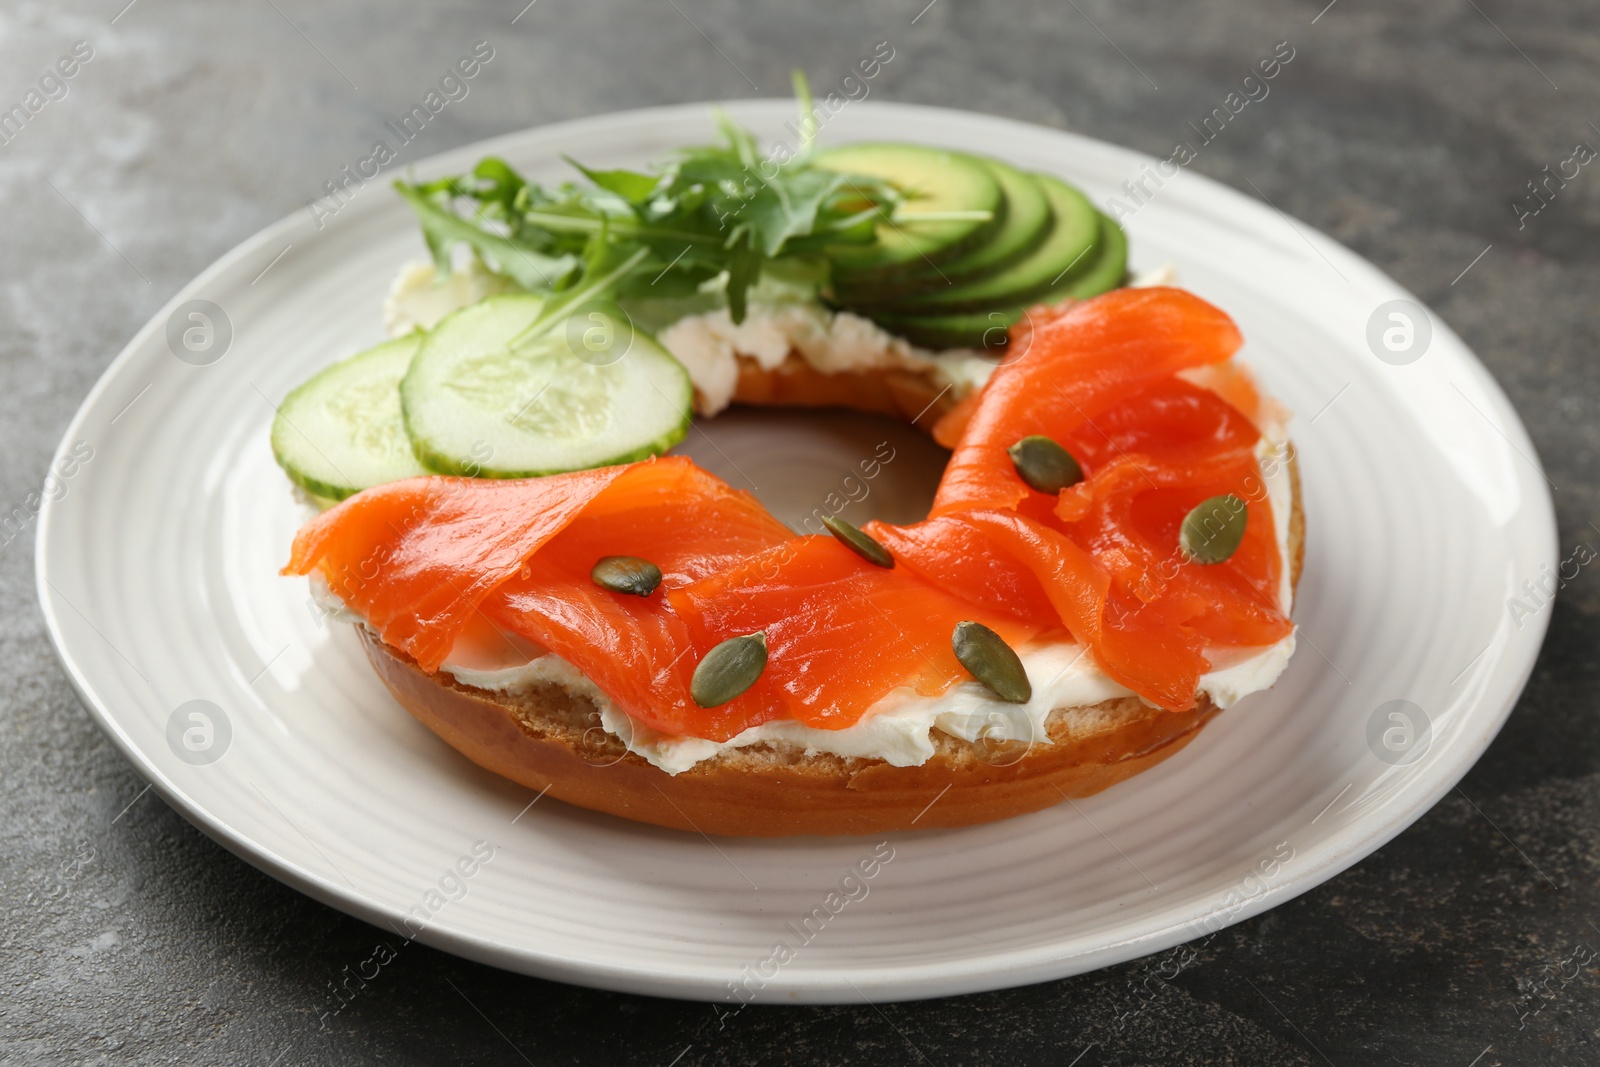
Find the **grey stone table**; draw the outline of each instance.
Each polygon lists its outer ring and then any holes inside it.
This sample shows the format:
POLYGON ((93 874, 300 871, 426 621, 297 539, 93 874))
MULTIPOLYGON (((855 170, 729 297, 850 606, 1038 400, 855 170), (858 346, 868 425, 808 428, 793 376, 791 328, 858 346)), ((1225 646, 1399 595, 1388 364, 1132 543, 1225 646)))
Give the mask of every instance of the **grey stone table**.
POLYGON ((490 41, 497 58, 419 138, 417 156, 533 124, 658 103, 785 93, 792 66, 830 84, 881 39, 897 53, 871 90, 881 98, 956 106, 1062 127, 1164 156, 1281 41, 1296 49, 1293 63, 1191 165, 1343 240, 1428 301, 1485 359, 1525 417, 1555 485, 1563 552, 1600 541, 1600 316, 1600 165, 1532 196, 1527 186, 1600 139, 1600 9, 1571 1, 1202 0, 1182 5, 1102 0, 809 0, 798 2, 535 0, 319 4, 280 0, 224 5, 188 0, 11 0, 0 12, 0 112, 22 104, 28 120, 0 126, 0 516, 0 696, 0 1060, 7 1064, 880 1063, 1579 1065, 1600 1062, 1600 969, 1573 964, 1600 943, 1599 577, 1583 570, 1561 591, 1532 683, 1499 739, 1456 791, 1386 848, 1324 886, 1215 938, 1171 981, 1141 962, 1070 980, 949 1000, 870 1007, 751 1009, 722 1024, 709 1006, 608 994, 510 975, 416 947, 324 1027, 329 982, 370 954, 376 931, 293 892, 223 851, 155 797, 80 708, 49 647, 35 601, 28 501, 74 408, 119 348, 177 288, 239 240, 309 201, 478 40, 490 41))

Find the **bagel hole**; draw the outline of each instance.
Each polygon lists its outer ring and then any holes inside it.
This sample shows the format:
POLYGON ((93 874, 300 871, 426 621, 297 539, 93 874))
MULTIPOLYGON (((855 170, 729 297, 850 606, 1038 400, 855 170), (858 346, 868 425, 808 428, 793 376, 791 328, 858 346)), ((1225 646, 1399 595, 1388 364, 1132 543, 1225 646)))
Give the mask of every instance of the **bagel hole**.
POLYGON ((950 454, 916 427, 886 417, 833 409, 803 409, 736 406, 710 419, 696 419, 686 439, 672 452, 686 456, 735 487, 750 491, 775 517, 800 533, 826 533, 820 518, 834 515, 859 526, 872 519, 900 525, 926 518, 950 454))

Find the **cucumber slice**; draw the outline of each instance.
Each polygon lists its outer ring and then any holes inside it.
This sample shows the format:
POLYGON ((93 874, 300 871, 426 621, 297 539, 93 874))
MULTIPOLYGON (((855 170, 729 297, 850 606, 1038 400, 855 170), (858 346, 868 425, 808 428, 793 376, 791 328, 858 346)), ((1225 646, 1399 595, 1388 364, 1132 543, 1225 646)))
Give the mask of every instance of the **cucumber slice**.
POLYGON ((593 303, 580 306, 574 316, 516 347, 511 346, 536 318, 544 302, 537 296, 516 293, 492 298, 449 315, 425 339, 399 389, 406 424, 417 459, 435 472, 497 478, 527 477, 629 462, 666 451, 685 436, 691 415, 692 388, 685 368, 644 333, 633 330, 620 310, 595 311, 593 303))
POLYGON ((1005 346, 1005 332, 1020 319, 1028 307, 1056 303, 1067 298, 1084 299, 1120 286, 1126 274, 1127 237, 1115 221, 1097 213, 1100 236, 1095 251, 1056 284, 1023 300, 1004 303, 997 301, 986 309, 929 315, 873 315, 878 324, 914 343, 931 349, 964 348, 996 350, 1005 346))
POLYGON ((906 211, 990 211, 989 220, 878 223, 875 243, 864 245, 833 245, 828 250, 837 278, 844 280, 846 289, 852 277, 920 272, 930 263, 946 262, 979 245, 1000 227, 1007 206, 998 180, 984 163, 965 154, 915 145, 868 143, 845 146, 819 153, 812 160, 818 168, 885 179, 907 193, 906 211))
POLYGON ((881 311, 896 317, 984 310, 997 303, 1008 304, 1027 302, 1061 284, 1065 278, 1080 276, 1098 259, 1102 217, 1080 191, 1052 177, 1036 175, 1055 220, 1047 237, 1032 253, 1005 268, 976 280, 953 286, 940 285, 917 295, 869 306, 869 311, 881 311))
POLYGON ((1039 178, 996 160, 974 157, 991 171, 1001 187, 1007 208, 1001 224, 986 241, 954 260, 904 277, 877 276, 848 279, 851 289, 838 293, 841 303, 858 306, 892 303, 895 299, 942 291, 1010 266, 1043 244, 1053 227, 1053 212, 1039 178))
POLYGON ((413 456, 400 408, 399 385, 422 341, 422 335, 414 334, 384 343, 328 367, 289 393, 278 409, 269 435, 274 455, 291 480, 315 496, 337 501, 374 485, 429 473, 413 456))

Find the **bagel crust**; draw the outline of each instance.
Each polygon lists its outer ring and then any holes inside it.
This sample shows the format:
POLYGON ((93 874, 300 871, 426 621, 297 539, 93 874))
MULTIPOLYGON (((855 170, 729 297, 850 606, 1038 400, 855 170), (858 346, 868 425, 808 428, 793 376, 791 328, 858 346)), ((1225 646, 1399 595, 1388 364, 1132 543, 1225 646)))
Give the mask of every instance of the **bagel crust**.
POLYGON ((782 363, 768 370, 749 357, 737 355, 738 376, 734 403, 804 408, 842 408, 899 419, 928 429, 956 402, 949 385, 942 386, 929 375, 906 369, 885 369, 823 373, 797 353, 791 352, 782 363))
MULTIPOLYGON (((390 692, 412 715, 466 757, 489 771, 577 806, 674 829, 729 836, 837 835, 957 827, 1004 819, 1096 793, 1153 766, 1182 749, 1220 710, 1204 693, 1190 712, 1167 712, 1130 695, 1085 707, 1055 709, 1046 721, 1047 739, 996 745, 965 741, 933 729, 934 755, 921 765, 898 767, 880 759, 848 758, 771 742, 725 751, 675 775, 655 767, 602 727, 599 711, 589 698, 548 682, 513 693, 492 692, 460 684, 445 671, 430 675, 363 625, 357 627, 368 658, 390 692)), ((821 375, 794 354, 771 372, 742 357, 736 402, 807 407, 839 407, 916 420, 917 413, 944 400, 944 391, 910 371, 821 375)), ((1297 460, 1290 449, 1289 470, 1292 502, 1286 555, 1292 586, 1297 587, 1303 565, 1305 525, 1297 460)))
POLYGON ((361 626, 363 646, 382 681, 409 712, 464 755, 486 769, 574 805, 675 829, 733 836, 863 834, 897 830, 965 826, 1023 814, 1100 791, 1163 760, 1183 747, 1218 710, 1205 698, 1192 712, 1172 713, 1151 707, 1135 697, 1118 698, 1088 709, 1059 709, 1047 722, 1052 742, 988 748, 935 732, 936 754, 921 766, 897 767, 876 759, 846 758, 770 744, 730 750, 673 776, 659 770, 600 727, 600 714, 591 701, 552 684, 514 694, 499 694, 460 685, 445 673, 430 675, 361 626))

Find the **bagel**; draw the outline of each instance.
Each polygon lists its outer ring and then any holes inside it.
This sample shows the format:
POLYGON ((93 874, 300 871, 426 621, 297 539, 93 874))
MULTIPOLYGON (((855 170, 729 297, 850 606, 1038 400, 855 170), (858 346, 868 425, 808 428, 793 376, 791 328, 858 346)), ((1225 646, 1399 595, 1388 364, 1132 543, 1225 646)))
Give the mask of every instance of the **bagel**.
MULTIPOLYGON (((994 745, 985 738, 970 742, 933 729, 934 755, 917 766, 895 766, 883 759, 840 756, 779 741, 726 749, 676 774, 662 771, 601 726, 601 712, 589 695, 546 681, 511 694, 464 685, 444 670, 430 674, 363 625, 359 627, 363 647, 381 681, 409 713, 470 760, 487 770, 573 805, 678 830, 733 836, 857 834, 964 826, 1010 817, 1099 792, 1179 752, 1221 709, 1203 693, 1192 711, 1166 712, 1133 695, 1052 710, 1045 722, 1046 738, 994 745)), ((740 356, 737 403, 842 408, 902 418, 927 428, 955 401, 933 376, 902 368, 823 375, 794 352, 774 369, 740 356)), ((1292 588, 1297 588, 1303 564, 1305 524, 1298 466, 1291 449, 1288 467, 1291 504, 1286 559, 1292 588)))
POLYGON ((1284 413, 1232 359, 1245 340, 1227 313, 1174 286, 1170 268, 1129 279, 1126 233, 1067 183, 993 159, 906 144, 850 144, 783 163, 758 186, 704 177, 747 170, 753 140, 724 123, 725 143, 688 149, 675 167, 585 173, 597 187, 540 187, 494 159, 467 176, 398 188, 422 221, 432 261, 404 269, 384 306, 392 339, 325 368, 288 395, 273 422, 272 451, 292 482, 330 507, 297 533, 284 574, 312 576, 314 594, 355 622, 377 675, 412 715, 480 766, 572 804, 674 829, 731 835, 872 833, 988 822, 1100 791, 1174 754, 1225 707, 1274 683, 1296 647, 1290 611, 1302 564, 1304 519, 1284 413), (925 521, 854 526, 843 514, 897 452, 884 440, 796 528, 686 455, 663 456, 705 418, 732 404, 844 409, 911 422, 951 452, 925 521), (806 200, 801 213, 745 212, 767 188, 806 200), (657 254, 683 237, 698 247, 669 261, 657 254))

